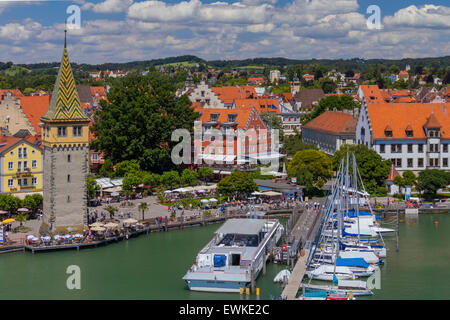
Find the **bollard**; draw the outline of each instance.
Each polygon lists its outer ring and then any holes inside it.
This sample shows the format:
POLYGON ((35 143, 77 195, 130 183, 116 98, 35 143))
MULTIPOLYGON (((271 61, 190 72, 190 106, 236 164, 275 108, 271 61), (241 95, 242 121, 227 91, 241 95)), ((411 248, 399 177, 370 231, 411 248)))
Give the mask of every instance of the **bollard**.
POLYGON ((353 293, 351 290, 349 293, 349 299, 352 300, 353 300, 353 293))
POLYGON ((261 289, 257 288, 256 289, 257 300, 260 300, 260 290, 261 289))
POLYGON ((250 288, 246 287, 246 300, 249 300, 250 292, 250 288))
POLYGON ((243 300, 243 296, 244 288, 242 287, 240 287, 240 300, 243 300))

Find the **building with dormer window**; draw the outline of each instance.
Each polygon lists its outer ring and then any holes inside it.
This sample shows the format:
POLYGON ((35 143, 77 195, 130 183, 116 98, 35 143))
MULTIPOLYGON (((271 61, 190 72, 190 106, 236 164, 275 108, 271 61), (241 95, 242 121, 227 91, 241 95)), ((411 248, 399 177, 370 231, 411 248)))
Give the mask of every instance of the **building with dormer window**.
POLYGON ((416 172, 427 169, 450 170, 449 162, 450 158, 449 146, 450 142, 450 103, 363 103, 359 116, 356 129, 356 136, 357 144, 363 144, 373 149, 384 159, 391 160, 396 170, 400 172, 408 170, 416 172))

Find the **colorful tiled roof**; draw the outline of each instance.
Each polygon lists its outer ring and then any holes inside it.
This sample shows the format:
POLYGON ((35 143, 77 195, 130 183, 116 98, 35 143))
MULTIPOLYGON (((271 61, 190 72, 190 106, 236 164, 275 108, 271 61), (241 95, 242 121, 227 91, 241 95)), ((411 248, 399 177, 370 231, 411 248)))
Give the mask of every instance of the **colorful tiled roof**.
POLYGON ((51 99, 49 107, 46 114, 42 118, 43 121, 90 121, 83 113, 78 93, 76 89, 71 67, 66 46, 64 44, 63 56, 51 99))

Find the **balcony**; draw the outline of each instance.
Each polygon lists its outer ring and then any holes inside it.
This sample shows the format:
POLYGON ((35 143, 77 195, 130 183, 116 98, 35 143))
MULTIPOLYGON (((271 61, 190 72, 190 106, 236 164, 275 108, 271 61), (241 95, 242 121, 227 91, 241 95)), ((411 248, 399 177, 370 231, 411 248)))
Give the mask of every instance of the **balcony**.
POLYGON ((16 175, 19 176, 30 176, 31 174, 31 168, 26 167, 28 168, 19 169, 17 170, 16 175))

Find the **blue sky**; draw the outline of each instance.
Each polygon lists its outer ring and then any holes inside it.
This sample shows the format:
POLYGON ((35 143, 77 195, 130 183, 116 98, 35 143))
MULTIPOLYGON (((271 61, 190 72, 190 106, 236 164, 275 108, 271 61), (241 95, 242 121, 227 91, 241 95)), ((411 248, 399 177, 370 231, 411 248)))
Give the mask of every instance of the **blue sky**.
POLYGON ((400 58, 450 55, 450 8, 448 0, 389 0, 250 0, 228 1, 207 0, 161 1, 134 0, 0 1, 0 61, 12 61, 16 63, 29 63, 60 60, 63 37, 64 21, 69 16, 66 12, 67 6, 75 4, 81 8, 81 29, 69 30, 68 41, 71 61, 91 63, 121 62, 190 54, 206 59, 239 59, 256 57, 317 58, 400 58), (369 29, 366 23, 369 16, 366 11, 370 5, 379 5, 381 12, 381 29, 369 29))

